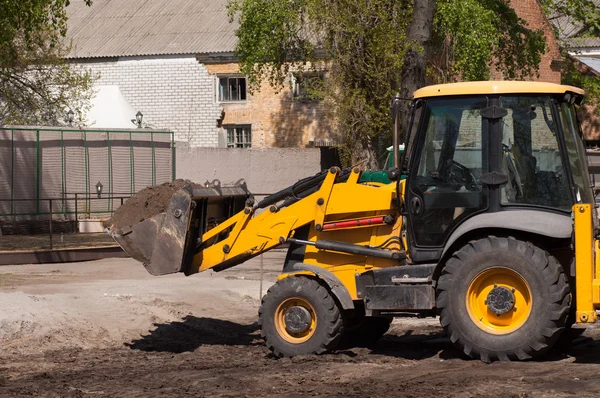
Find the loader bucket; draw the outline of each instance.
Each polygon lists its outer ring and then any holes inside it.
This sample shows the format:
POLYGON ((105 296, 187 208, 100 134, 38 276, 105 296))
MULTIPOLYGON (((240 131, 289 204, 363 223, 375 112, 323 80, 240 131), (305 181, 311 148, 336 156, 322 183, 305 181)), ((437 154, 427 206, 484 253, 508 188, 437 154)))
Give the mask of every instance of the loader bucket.
POLYGON ((177 191, 171 198, 166 210, 142 221, 133 225, 117 227, 113 224, 107 231, 128 255, 143 263, 148 272, 153 275, 162 275, 179 272, 185 272, 198 248, 198 240, 204 232, 244 209, 246 202, 251 196, 244 182, 240 181, 231 187, 220 187, 220 181, 216 180, 203 186, 187 186, 177 191))

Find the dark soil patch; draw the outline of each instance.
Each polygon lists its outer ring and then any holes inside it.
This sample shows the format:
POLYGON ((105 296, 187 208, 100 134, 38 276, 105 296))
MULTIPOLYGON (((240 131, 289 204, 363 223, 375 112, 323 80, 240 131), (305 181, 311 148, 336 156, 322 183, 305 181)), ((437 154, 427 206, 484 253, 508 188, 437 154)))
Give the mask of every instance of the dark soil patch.
POLYGON ((174 193, 185 187, 197 187, 198 185, 188 180, 178 179, 172 182, 164 183, 160 185, 148 187, 138 192, 121 206, 117 210, 110 219, 104 222, 105 227, 119 229, 130 226, 143 221, 165 211, 174 193))
MULTIPOLYGON (((475 360, 466 360, 453 356, 446 358, 437 352, 440 344, 429 345, 430 334, 415 330, 414 335, 406 334, 386 338, 372 348, 356 348, 327 355, 274 359, 261 341, 253 325, 237 325, 233 323, 222 323, 225 341, 211 340, 196 345, 194 351, 142 350, 129 347, 106 349, 48 351, 30 356, 5 356, 0 359, 0 395, 4 397, 40 396, 45 397, 201 397, 291 397, 317 396, 338 397, 498 397, 502 398, 539 397, 597 397, 600 392, 597 376, 600 366, 595 358, 597 343, 570 351, 575 357, 542 361, 485 364, 475 360), (223 344, 229 336, 247 336, 237 345, 223 344)), ((194 330, 199 343, 205 338, 200 322, 194 330)))

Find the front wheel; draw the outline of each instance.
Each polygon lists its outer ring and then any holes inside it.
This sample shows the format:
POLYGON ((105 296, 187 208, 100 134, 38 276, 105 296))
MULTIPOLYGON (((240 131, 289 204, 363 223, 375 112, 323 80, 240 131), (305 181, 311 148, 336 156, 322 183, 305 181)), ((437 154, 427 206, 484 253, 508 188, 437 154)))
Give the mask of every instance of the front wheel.
POLYGON ((278 357, 287 357, 308 354, 321 354, 334 350, 340 339, 343 328, 342 316, 337 304, 327 289, 315 279, 303 276, 290 276, 279 281, 269 289, 262 302, 259 312, 259 324, 261 335, 265 341, 268 348, 278 357))
POLYGON ((453 343, 467 355, 488 362, 498 359, 504 361, 517 359, 523 360, 541 356, 556 343, 565 326, 570 306, 569 284, 562 268, 556 259, 532 244, 511 238, 490 237, 469 243, 453 255, 443 269, 437 285, 437 306, 440 313, 440 321, 453 343))

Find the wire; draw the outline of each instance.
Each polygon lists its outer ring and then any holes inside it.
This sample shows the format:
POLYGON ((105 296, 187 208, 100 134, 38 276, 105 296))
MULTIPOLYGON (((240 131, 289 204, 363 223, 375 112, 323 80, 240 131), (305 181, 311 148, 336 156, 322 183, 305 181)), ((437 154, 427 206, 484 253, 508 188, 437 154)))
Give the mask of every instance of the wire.
POLYGON ((394 241, 398 241, 398 244, 399 242, 401 246, 401 241, 399 237, 393 236, 392 236, 385 241, 379 245, 375 246, 369 246, 372 248, 381 248, 388 244, 389 242, 394 241))

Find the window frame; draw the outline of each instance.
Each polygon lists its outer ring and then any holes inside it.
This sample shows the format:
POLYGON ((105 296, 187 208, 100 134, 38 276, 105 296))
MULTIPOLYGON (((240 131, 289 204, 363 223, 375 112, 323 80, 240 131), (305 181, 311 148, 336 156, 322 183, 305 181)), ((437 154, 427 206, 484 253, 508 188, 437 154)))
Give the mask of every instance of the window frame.
MULTIPOLYGON (((557 108, 556 97, 551 94, 541 93, 524 94, 516 93, 510 93, 499 96, 500 106, 507 109, 511 109, 504 101, 510 98, 528 98, 536 100, 536 109, 531 111, 536 113, 538 105, 540 107, 542 120, 545 109, 550 117, 545 122, 548 129, 547 133, 542 131, 541 135, 549 133, 553 135, 552 145, 556 144, 555 147, 547 145, 537 145, 538 148, 548 148, 554 151, 558 151, 558 159, 560 159, 560 166, 563 170, 560 174, 565 176, 567 186, 573 186, 571 171, 569 161, 566 155, 566 148, 564 140, 564 135, 561 129, 561 116, 557 108)), ((550 205, 543 203, 539 200, 542 196, 535 198, 539 202, 529 202, 522 199, 511 201, 506 201, 501 198, 500 205, 504 208, 535 208, 542 209, 564 214, 570 213, 574 198, 572 190, 568 189, 565 196, 560 199, 567 200, 571 202, 562 206, 556 205, 556 202, 550 205)), ((531 152, 530 156, 534 156, 534 135, 540 137, 540 132, 536 133, 533 129, 533 123, 529 123, 529 149, 523 153, 527 154, 531 152)), ((538 163, 535 170, 535 175, 540 175, 554 171, 542 169, 540 164, 538 163)), ((510 115, 514 127, 514 121, 518 119, 512 114, 507 114, 503 120, 510 115)), ((522 176, 522 171, 517 166, 518 174, 522 176)), ((558 195, 560 191, 554 190, 558 195)), ((537 162, 541 161, 536 156, 537 162)), ((513 130, 515 135, 517 130, 513 130)), ((560 198, 557 194, 556 198, 560 198)))
POLYGON ((300 102, 312 102, 317 103, 323 101, 323 95, 319 98, 313 97, 305 93, 305 89, 301 91, 300 88, 303 87, 302 83, 310 79, 319 79, 323 85, 325 78, 325 72, 304 72, 302 73, 292 73, 291 80, 292 78, 291 92, 292 90, 292 100, 300 102))
POLYGON ((222 126, 226 132, 226 148, 243 149, 252 148, 252 124, 230 124, 222 126), (241 142, 238 140, 239 134, 238 130, 241 130, 242 141, 241 142), (230 142, 230 130, 232 133, 233 142, 230 142), (244 134, 246 128, 247 130, 247 135, 244 134))
POLYGON ((216 103, 243 103, 247 102, 248 98, 247 85, 247 77, 243 75, 235 74, 227 74, 223 75, 217 75, 215 84, 216 96, 216 103), (222 98, 221 85, 221 79, 226 79, 228 97, 230 97, 231 93, 229 89, 230 85, 229 81, 234 78, 237 82, 236 85, 238 92, 237 99, 226 99, 222 98), (242 90, 240 90, 240 86, 239 81, 244 80, 243 90, 244 98, 242 98, 242 90))

